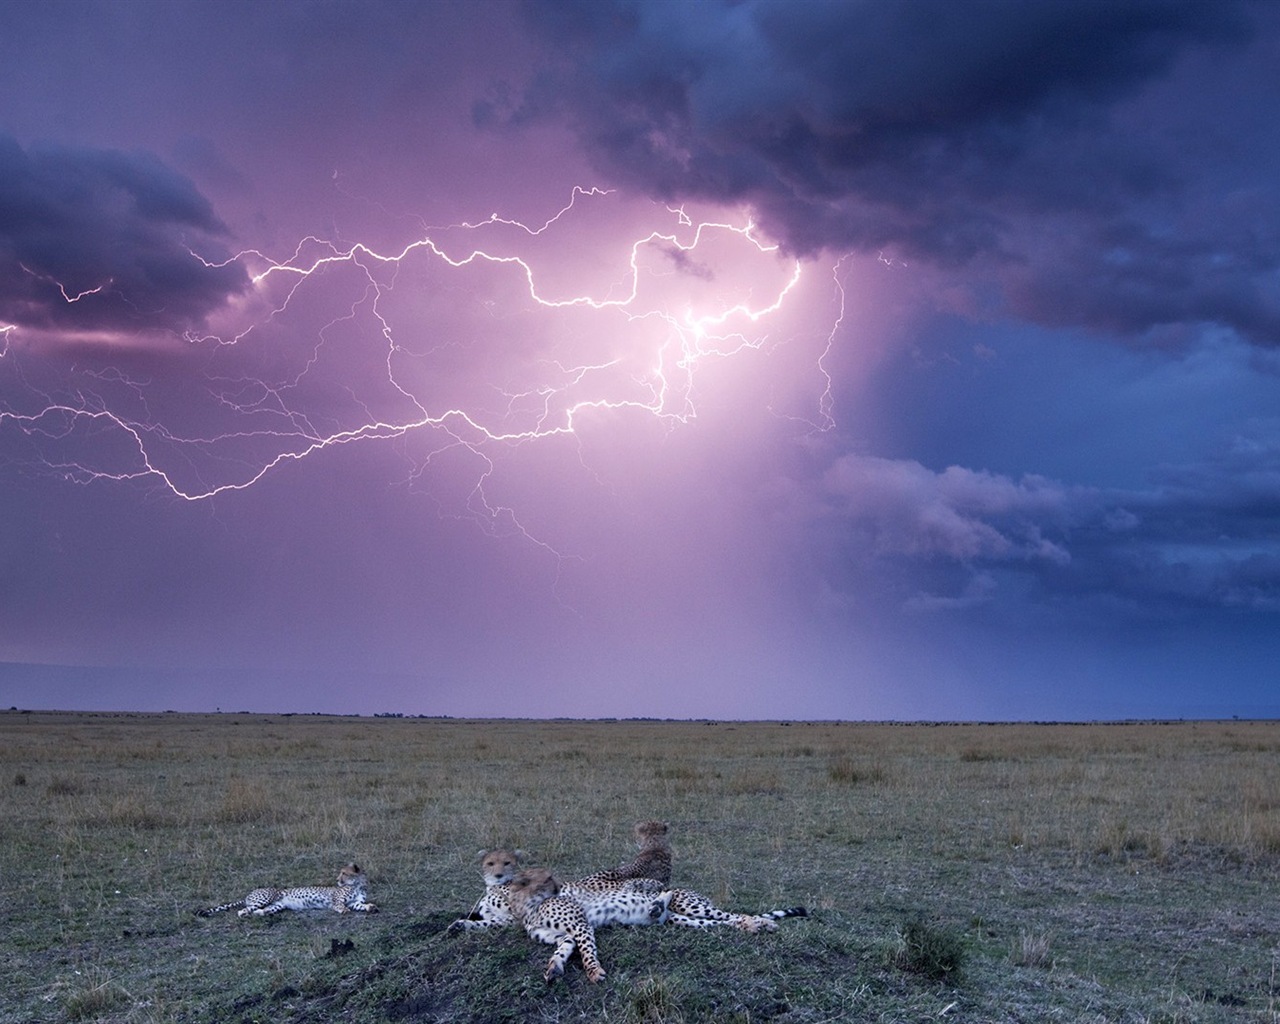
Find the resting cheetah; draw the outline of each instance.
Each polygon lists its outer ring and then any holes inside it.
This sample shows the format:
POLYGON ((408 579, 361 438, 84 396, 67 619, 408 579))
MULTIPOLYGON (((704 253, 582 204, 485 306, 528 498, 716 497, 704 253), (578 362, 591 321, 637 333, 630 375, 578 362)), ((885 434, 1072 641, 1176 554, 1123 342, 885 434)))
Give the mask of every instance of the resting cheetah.
POLYGON ((304 910, 331 909, 338 913, 345 913, 351 910, 376 913, 377 908, 366 901, 366 876, 357 864, 351 862, 340 870, 336 886, 309 886, 283 889, 268 887, 254 889, 243 899, 195 911, 198 916, 208 916, 239 907, 238 916, 266 916, 285 910, 304 910))
MULTIPOLYGON (((588 978, 593 984, 603 980, 606 974, 598 958, 593 927, 583 906, 573 898, 560 894, 560 886, 546 868, 534 868, 521 872, 509 885, 510 910, 532 938, 556 947, 542 976, 549 984, 564 973, 565 965, 576 947, 588 978)), ((665 914, 665 905, 657 902, 661 914, 665 914)))
MULTIPOLYGON (((667 898, 669 914, 665 921, 672 925, 705 929, 720 926, 734 927, 749 933, 777 930, 776 920, 791 917, 808 917, 807 908, 795 907, 769 911, 758 914, 745 914, 726 911, 717 907, 706 897, 691 889, 679 888, 668 889, 652 879, 634 879, 619 883, 601 883, 595 875, 587 879, 566 883, 561 888, 561 892, 572 896, 586 906, 590 901, 607 899, 608 893, 620 888, 667 898)), ((600 922, 593 921, 598 927, 600 922)))
MULTIPOLYGON (((606 924, 659 924, 652 912, 655 899, 667 903, 662 896, 663 887, 649 878, 629 878, 618 881, 612 878, 612 872, 600 872, 574 882, 563 883, 561 894, 579 902, 593 928, 602 928, 606 924)), ((450 934, 486 928, 501 928, 514 922, 509 901, 509 884, 520 868, 521 850, 481 850, 481 873, 484 877, 485 891, 467 916, 453 921, 445 931, 450 934)))
POLYGON ((601 871, 577 880, 576 885, 590 886, 596 883, 610 883, 636 879, 653 879, 665 885, 670 882, 672 867, 672 853, 668 838, 668 824, 660 821, 644 821, 634 824, 634 833, 639 852, 635 858, 615 868, 601 871))
POLYGON ((480 851, 481 867, 486 889, 467 917, 455 920, 448 927, 447 932, 451 934, 464 930, 486 929, 505 926, 515 922, 510 910, 508 895, 509 883, 519 871, 520 860, 525 854, 520 850, 493 849, 488 851, 480 851))
MULTIPOLYGON (((633 826, 639 853, 633 860, 616 868, 597 872, 563 885, 562 892, 571 892, 581 902, 597 893, 602 895, 614 890, 622 881, 639 890, 657 893, 670 884, 672 855, 668 838, 669 826, 662 821, 642 821, 633 826), (646 885, 651 878, 656 884, 646 885)), ((673 889, 671 893, 669 922, 676 925, 699 928, 730 926, 752 933, 776 930, 775 919, 808 915, 803 907, 772 911, 757 915, 731 913, 721 910, 697 892, 687 889, 673 889)))

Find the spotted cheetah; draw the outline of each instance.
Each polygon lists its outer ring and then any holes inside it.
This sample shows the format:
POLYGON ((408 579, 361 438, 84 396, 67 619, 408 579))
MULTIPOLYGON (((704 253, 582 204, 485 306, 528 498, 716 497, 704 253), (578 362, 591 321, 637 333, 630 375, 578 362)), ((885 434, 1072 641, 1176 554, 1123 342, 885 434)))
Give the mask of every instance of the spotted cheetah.
MULTIPOLYGON (((660 821, 642 821, 635 824, 634 832, 639 852, 633 860, 617 867, 592 874, 565 884, 561 889, 573 894, 581 902, 591 894, 607 894, 624 880, 634 888, 656 893, 669 886, 672 867, 672 853, 668 837, 669 825, 660 821)), ((807 916, 807 911, 802 907, 771 911, 761 914, 739 914, 721 910, 705 897, 690 889, 672 889, 671 894, 669 924, 699 928, 730 926, 751 933, 777 930, 776 920, 787 917, 807 916)))
POLYGON ((285 910, 306 910, 331 909, 338 913, 345 913, 349 911, 376 912, 377 908, 366 900, 366 875, 356 863, 350 863, 341 869, 335 886, 311 886, 282 889, 270 887, 255 888, 243 899, 195 911, 196 915, 204 917, 228 910, 238 908, 238 916, 266 916, 285 910))
POLYGON ((561 892, 572 896, 586 906, 592 899, 606 899, 609 892, 622 888, 638 893, 667 897, 669 914, 666 920, 671 925, 704 929, 722 926, 733 927, 752 934, 777 930, 776 920, 789 917, 808 917, 808 910, 802 906, 768 911, 757 914, 747 914, 725 911, 715 906, 712 901, 694 890, 683 888, 667 888, 652 879, 634 879, 619 883, 601 882, 596 875, 589 878, 563 884, 561 892))
POLYGON ((578 885, 588 887, 597 883, 610 883, 636 879, 652 879, 666 885, 670 882, 672 870, 672 853, 668 837, 669 827, 664 821, 642 821, 636 823, 633 829, 638 849, 637 857, 615 868, 597 872, 576 881, 578 885))
POLYGON ((549 985, 564 973, 565 965, 576 948, 588 978, 593 984, 603 980, 606 974, 598 958, 594 929, 583 906, 576 899, 560 894, 560 886, 546 868, 532 868, 523 871, 510 883, 508 893, 512 914, 523 926, 530 937, 556 947, 542 976, 549 985))
POLYGON ((511 925, 515 920, 510 911, 508 895, 509 884, 520 869, 520 861, 524 854, 522 850, 493 849, 480 851, 478 855, 481 859, 481 871, 487 888, 467 917, 455 920, 448 926, 447 933, 452 934, 465 930, 486 929, 511 925))
MULTIPOLYGON (((590 887, 571 883, 560 886, 560 893, 581 903, 593 928, 608 925, 644 925, 663 922, 669 897, 664 896, 662 886, 648 879, 613 882, 597 879, 590 887), (663 912, 654 911, 655 901, 662 904, 663 912)), ((515 923, 509 900, 510 882, 519 870, 519 861, 524 851, 497 850, 480 851, 486 890, 467 917, 454 920, 446 930, 448 934, 506 926, 515 923)))

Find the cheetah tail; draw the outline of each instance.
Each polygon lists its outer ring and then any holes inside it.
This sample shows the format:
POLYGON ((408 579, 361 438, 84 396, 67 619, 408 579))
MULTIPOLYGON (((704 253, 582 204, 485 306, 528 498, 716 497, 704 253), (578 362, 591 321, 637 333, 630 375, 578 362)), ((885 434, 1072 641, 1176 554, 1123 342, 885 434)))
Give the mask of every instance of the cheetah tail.
POLYGON ((780 919, 792 917, 809 917, 808 912, 806 908, 802 906, 775 910, 761 914, 760 916, 769 919, 780 919))
POLYGON ((194 915, 202 917, 208 917, 217 913, 233 909, 241 908, 245 906, 245 900, 241 900, 236 901, 216 906, 195 910, 194 915))

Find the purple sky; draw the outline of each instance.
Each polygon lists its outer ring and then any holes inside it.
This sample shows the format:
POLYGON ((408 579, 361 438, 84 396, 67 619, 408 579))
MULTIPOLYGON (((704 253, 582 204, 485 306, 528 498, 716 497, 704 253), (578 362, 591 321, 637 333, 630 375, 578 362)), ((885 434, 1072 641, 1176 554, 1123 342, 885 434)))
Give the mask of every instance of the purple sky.
POLYGON ((54 3, 0 5, 0 706, 492 715, 943 719, 1280 715, 1280 5, 1166 0, 781 3, 54 3))

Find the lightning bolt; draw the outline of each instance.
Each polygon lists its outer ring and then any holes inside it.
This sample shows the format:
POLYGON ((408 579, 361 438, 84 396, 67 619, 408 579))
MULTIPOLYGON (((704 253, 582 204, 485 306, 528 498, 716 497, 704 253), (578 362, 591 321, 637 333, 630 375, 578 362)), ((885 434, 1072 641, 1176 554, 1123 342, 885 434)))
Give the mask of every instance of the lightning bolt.
POLYGON ((48 275, 34 271, 22 263, 18 264, 24 272, 42 282, 56 286, 60 292, 64 300, 69 304, 77 303, 88 296, 102 293, 114 283, 111 279, 95 287, 83 290, 73 295, 69 293, 64 283, 48 275))
MULTIPOLYGON (((749 217, 696 219, 683 208, 644 207, 665 223, 623 235, 617 226, 607 247, 599 226, 618 214, 619 197, 609 190, 577 187, 565 205, 539 225, 498 215, 431 228, 395 251, 307 236, 281 259, 249 248, 218 264, 191 253, 209 268, 239 262, 253 284, 199 332, 182 336, 192 370, 180 383, 164 383, 107 366, 58 375, 43 361, 28 374, 15 360, 20 327, 0 323, 0 353, 18 385, 0 403, 0 429, 16 432, 31 445, 32 461, 74 483, 151 481, 182 501, 197 502, 252 488, 270 474, 334 448, 369 442, 398 443, 410 466, 406 480, 416 484, 434 465, 457 455, 475 461, 463 511, 492 533, 518 532, 536 543, 513 509, 490 499, 487 489, 502 456, 531 444, 581 438, 593 416, 641 414, 674 428, 697 417, 699 372, 707 365, 788 340, 787 314, 812 269, 765 240, 749 217), (463 373, 478 364, 486 373, 463 373)), ((845 315, 839 263, 832 270, 838 311, 817 361, 819 429, 831 426, 831 380, 824 363, 845 315)), ((54 280, 66 303, 89 301, 113 282, 75 293, 54 280)), ((629 229, 635 204, 619 220, 629 229)))

